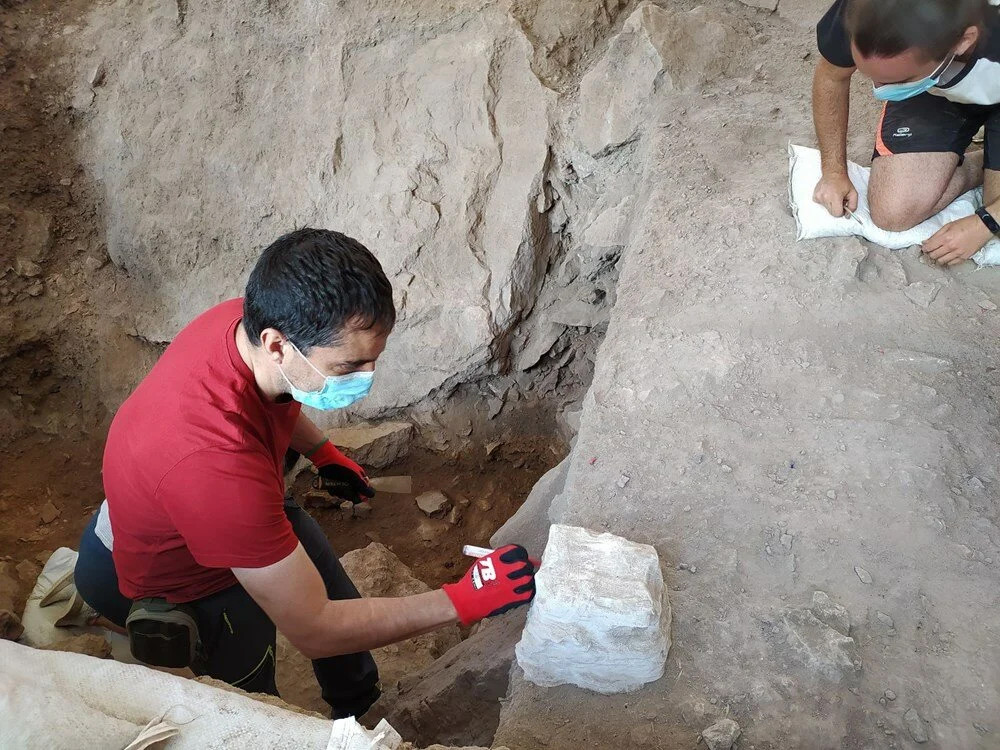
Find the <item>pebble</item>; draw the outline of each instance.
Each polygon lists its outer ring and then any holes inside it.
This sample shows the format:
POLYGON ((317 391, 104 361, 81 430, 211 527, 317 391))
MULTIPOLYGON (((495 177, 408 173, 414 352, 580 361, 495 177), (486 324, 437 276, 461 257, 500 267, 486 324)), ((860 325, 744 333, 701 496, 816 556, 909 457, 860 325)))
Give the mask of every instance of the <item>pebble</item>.
POLYGON ((686 505, 683 509, 684 512, 690 512, 691 510, 692 509, 690 505, 686 505))
POLYGON ((620 488, 625 488, 628 484, 630 480, 630 476, 626 475, 627 474, 622 474, 619 478, 616 485, 620 488))
POLYGON ((830 500, 836 499, 837 495, 835 491, 831 489, 831 490, 827 491, 826 495, 830 500))
POLYGON ((734 721, 728 718, 724 718, 702 731, 702 738, 709 750, 729 750, 740 736, 741 732, 740 726, 734 721))
POLYGON ((430 517, 439 517, 444 515, 451 509, 452 504, 448 496, 438 490, 421 493, 416 498, 416 503, 421 511, 426 515, 430 517))
POLYGON ((923 721, 915 709, 911 708, 904 713, 903 721, 906 728, 912 739, 918 744, 922 744, 928 742, 928 736, 923 721))
POLYGON ((726 464, 722 464, 720 469, 724 472, 728 473, 733 471, 732 467, 726 464))
POLYGON ((894 628, 894 623, 892 618, 887 614, 880 611, 876 611, 876 616, 879 621, 884 625, 890 628, 894 628))
POLYGON ((372 511, 372 507, 370 503, 366 502, 357 503, 353 508, 353 515, 358 518, 366 518, 370 516, 372 511))
POLYGON ((779 540, 781 544, 786 550, 790 550, 793 543, 793 539, 792 535, 786 533, 782 533, 779 540))
POLYGON ((41 521, 46 524, 52 523, 62 513, 50 500, 41 508, 40 515, 41 521))
POLYGON ((870 573, 864 568, 859 566, 855 566, 854 570, 861 582, 867 585, 872 585, 873 579, 870 573))
POLYGON ((23 560, 15 566, 15 569, 19 579, 25 583, 34 583, 37 578, 39 570, 37 565, 28 560, 23 560))
POLYGON ((896 701, 897 695, 891 689, 885 691, 884 694, 885 698, 889 701, 896 701))
POLYGON ((981 309, 988 311, 995 311, 999 308, 991 300, 985 299, 979 302, 978 304, 981 309))
POLYGON ((15 262, 15 272, 20 276, 26 278, 34 278, 38 276, 42 273, 42 269, 40 265, 28 259, 18 257, 15 262))
POLYGON ((62 178, 64 179, 60 179, 59 184, 62 186, 71 186, 72 184, 72 179, 70 178, 62 178))

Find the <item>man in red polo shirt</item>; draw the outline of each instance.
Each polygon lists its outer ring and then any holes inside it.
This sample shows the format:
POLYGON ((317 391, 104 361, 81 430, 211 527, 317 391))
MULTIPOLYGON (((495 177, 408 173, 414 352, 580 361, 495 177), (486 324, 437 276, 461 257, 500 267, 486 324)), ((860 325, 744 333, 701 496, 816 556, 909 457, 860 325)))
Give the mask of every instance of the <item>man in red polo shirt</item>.
POLYGON ((154 632, 152 654, 181 634, 195 633, 194 669, 250 691, 276 694, 274 657, 276 628, 311 659, 326 702, 337 716, 362 714, 379 695, 377 670, 369 650, 456 622, 468 624, 527 602, 534 594, 534 570, 523 548, 511 545, 477 561, 462 580, 432 592, 401 598, 361 599, 316 522, 284 494, 283 467, 289 449, 306 455, 347 500, 359 501, 375 495, 362 468, 339 452, 301 411, 302 403, 323 410, 343 408, 366 396, 395 318, 391 286, 374 256, 357 241, 333 231, 304 229, 283 236, 264 251, 250 275, 244 299, 229 300, 207 311, 182 330, 115 416, 108 435, 103 468, 106 499, 82 537, 75 581, 84 600, 119 627, 128 623, 135 653, 144 633, 154 632))

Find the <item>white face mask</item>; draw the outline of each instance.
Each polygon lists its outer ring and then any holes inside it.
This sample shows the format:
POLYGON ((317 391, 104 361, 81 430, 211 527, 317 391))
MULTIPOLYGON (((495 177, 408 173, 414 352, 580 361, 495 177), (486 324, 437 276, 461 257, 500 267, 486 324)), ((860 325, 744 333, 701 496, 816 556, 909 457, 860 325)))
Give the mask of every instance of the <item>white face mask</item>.
POLYGON ((292 397, 304 405, 326 411, 345 408, 367 396, 373 384, 374 372, 361 371, 339 376, 326 376, 308 360, 290 340, 289 343, 292 347, 318 375, 324 378, 324 384, 317 391, 303 391, 293 385, 279 364, 278 369, 289 386, 292 397))

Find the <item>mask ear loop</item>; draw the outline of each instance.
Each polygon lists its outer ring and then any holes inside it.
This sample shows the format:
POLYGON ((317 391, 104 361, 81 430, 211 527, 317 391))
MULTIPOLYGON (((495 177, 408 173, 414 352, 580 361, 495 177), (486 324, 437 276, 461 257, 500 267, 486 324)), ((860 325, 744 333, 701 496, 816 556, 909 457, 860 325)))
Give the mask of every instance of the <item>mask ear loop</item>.
MULTIPOLYGON (((303 358, 308 365, 326 382, 327 376, 312 363, 290 339, 285 339, 298 355, 303 358)), ((321 388, 317 390, 322 390, 322 386, 321 388)))
POLYGON ((303 358, 315 372, 324 378, 324 385, 313 391, 303 391, 295 386, 285 372, 281 364, 276 363, 282 377, 288 386, 294 391, 300 391, 303 393, 320 393, 324 388, 326 380, 322 373, 307 359, 293 342, 286 337, 285 340, 299 356, 303 358))
POLYGON ((927 77, 939 82, 940 79, 955 60, 958 54, 953 51, 935 70, 927 77))

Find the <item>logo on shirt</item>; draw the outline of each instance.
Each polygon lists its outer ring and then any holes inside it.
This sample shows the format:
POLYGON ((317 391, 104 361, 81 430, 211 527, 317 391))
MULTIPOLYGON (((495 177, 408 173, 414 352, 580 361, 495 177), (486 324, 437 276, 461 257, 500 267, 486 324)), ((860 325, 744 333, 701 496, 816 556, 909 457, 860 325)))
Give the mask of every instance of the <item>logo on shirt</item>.
POLYGON ((911 137, 912 135, 911 128, 907 127, 901 127, 896 129, 896 130, 892 137, 899 138, 911 137))

